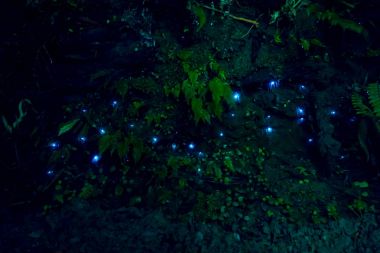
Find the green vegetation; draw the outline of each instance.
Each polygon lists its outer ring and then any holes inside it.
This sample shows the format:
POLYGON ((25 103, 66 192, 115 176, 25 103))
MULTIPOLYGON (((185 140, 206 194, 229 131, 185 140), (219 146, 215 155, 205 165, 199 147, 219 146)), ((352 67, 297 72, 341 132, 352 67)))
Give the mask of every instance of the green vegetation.
MULTIPOLYGON (((47 212, 52 207, 59 206, 74 198, 89 200, 99 198, 108 200, 123 199, 128 207, 141 205, 147 208, 161 208, 179 219, 195 218, 203 222, 217 222, 224 225, 238 223, 244 228, 261 219, 285 221, 301 225, 306 223, 323 224, 348 214, 360 216, 375 210, 368 201, 369 189, 368 182, 355 182, 344 200, 332 197, 329 184, 318 179, 316 166, 303 160, 282 162, 280 155, 271 149, 269 135, 263 135, 263 129, 269 122, 266 118, 268 111, 285 114, 287 119, 293 117, 285 107, 290 107, 303 96, 295 92, 283 93, 261 93, 260 81, 254 84, 262 97, 251 95, 253 99, 242 101, 238 109, 233 99, 232 81, 242 79, 227 71, 234 63, 233 59, 239 54, 248 54, 252 52, 250 33, 253 25, 243 37, 227 35, 225 41, 221 41, 206 24, 208 22, 205 9, 214 10, 201 5, 194 5, 189 8, 198 21, 195 31, 203 31, 193 36, 206 36, 209 41, 203 42, 196 41, 194 45, 183 47, 167 29, 153 36, 159 45, 155 65, 151 71, 124 75, 114 74, 112 69, 98 70, 90 76, 90 82, 100 84, 96 92, 83 99, 79 105, 66 105, 61 124, 57 124, 55 139, 62 140, 62 146, 49 155, 49 165, 56 166, 60 173, 52 182, 53 201, 44 207, 47 212), (199 150, 192 150, 186 147, 193 139, 197 139, 199 150), (227 120, 227 113, 233 111, 237 120, 227 120), (72 142, 79 137, 86 137, 87 143, 72 142), (226 135, 216 136, 220 129, 225 130, 226 135), (286 103, 274 104, 284 98, 286 103), (88 109, 85 113, 80 112, 82 107, 88 109), (118 102, 114 106, 110 102, 114 99, 118 102), (250 43, 245 52, 245 43, 250 43), (94 154, 98 158, 93 161, 94 154)), ((361 35, 366 35, 366 30, 352 20, 345 18, 345 12, 325 9, 315 3, 307 7, 299 1, 286 1, 286 6, 271 16, 276 27, 264 33, 268 39, 260 49, 252 70, 261 70, 265 73, 283 73, 290 58, 311 55, 320 62, 329 48, 313 27, 305 25, 306 30, 288 29, 278 26, 285 16, 299 26, 301 10, 307 10, 310 24, 321 21, 361 35)), ((352 94, 352 104, 358 115, 377 120, 380 116, 380 88, 378 83, 368 84, 368 98, 357 93, 352 94)), ((3 117, 4 125, 10 133, 23 118, 24 112, 21 105, 20 117, 12 125, 3 117)), ((239 68, 253 57, 249 56, 232 67, 239 68)), ((221 24, 228 24, 224 19, 218 19, 221 24)), ((237 16, 228 22, 235 22, 237 16)), ((236 30, 234 23, 231 30, 236 30)))
POLYGON ((368 96, 368 101, 369 105, 367 105, 366 101, 365 103, 362 96, 357 93, 353 93, 352 96, 352 104, 357 114, 360 115, 369 117, 374 118, 380 118, 380 85, 377 83, 369 83, 368 86, 367 90, 368 96))
POLYGON ((215 117, 220 120, 224 111, 224 105, 231 107, 233 106, 232 90, 227 81, 226 75, 223 69, 212 56, 211 54, 200 47, 196 46, 192 48, 180 50, 177 54, 183 69, 186 79, 180 84, 171 85, 167 84, 164 88, 167 95, 171 95, 178 99, 182 95, 191 109, 196 124, 201 122, 210 124, 213 117, 215 117))

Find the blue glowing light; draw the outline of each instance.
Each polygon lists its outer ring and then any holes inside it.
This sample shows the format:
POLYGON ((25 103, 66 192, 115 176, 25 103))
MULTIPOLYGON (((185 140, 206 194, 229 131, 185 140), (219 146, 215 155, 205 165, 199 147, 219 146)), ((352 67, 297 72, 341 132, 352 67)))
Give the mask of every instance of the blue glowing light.
POLYGON ((296 109, 296 115, 299 116, 304 116, 305 114, 305 109, 303 107, 299 106, 297 106, 296 109))
POLYGON ((273 133, 274 129, 271 127, 269 126, 265 128, 265 133, 269 134, 273 133))
POLYGON ((345 155, 340 155, 339 159, 342 160, 344 160, 348 157, 345 155))
POLYGON ((49 176, 53 176, 55 174, 54 170, 50 169, 46 171, 46 175, 49 176))
POLYGON ((298 90, 303 93, 304 93, 308 92, 308 88, 303 84, 301 84, 298 86, 298 90))
POLYGON ((232 93, 234 101, 238 103, 241 101, 241 94, 238 92, 233 92, 233 95, 232 93))
POLYGON ((195 148, 195 144, 193 143, 189 143, 188 146, 188 148, 192 150, 193 149, 195 148))
POLYGON ((203 175, 203 171, 201 167, 197 167, 196 172, 197 176, 202 176, 203 175))
POLYGON ((55 150, 59 148, 60 147, 60 143, 56 141, 49 143, 49 147, 53 150, 55 150))
POLYGON ((118 101, 117 100, 113 100, 111 104, 113 108, 116 108, 118 105, 118 101))
POLYGON ((231 117, 235 117, 236 116, 235 113, 231 113, 231 117))
POLYGON ((265 118, 268 120, 270 120, 272 116, 271 115, 267 115, 265 118))
POLYGON ((105 135, 106 133, 106 132, 105 128, 100 128, 99 131, 100 136, 101 135, 105 135))
POLYGON ((310 137, 310 138, 307 139, 307 142, 310 144, 314 142, 314 139, 310 137))
POLYGON ((177 149, 177 144, 173 143, 172 142, 171 147, 173 151, 177 149))
POLYGON ((357 121, 357 117, 355 116, 351 116, 353 117, 349 118, 349 122, 352 123, 356 122, 357 121))
POLYGON ((87 142, 87 137, 85 136, 79 136, 78 139, 79 142, 82 143, 82 144, 87 142))
POLYGON ((280 81, 278 80, 270 80, 267 85, 269 90, 272 90, 279 87, 280 85, 280 81))
POLYGON ((205 156, 203 152, 199 151, 198 153, 198 157, 199 157, 201 158, 205 156))
POLYGON ((130 124, 129 125, 130 128, 134 128, 135 126, 136 125, 132 123, 130 124))
POLYGON ((333 109, 332 108, 329 112, 329 114, 330 116, 335 117, 337 114, 337 112, 333 109))
POLYGON ((86 113, 88 110, 85 108, 83 108, 82 111, 84 113, 86 113))
POLYGON ((303 117, 299 117, 301 118, 297 118, 297 124, 301 124, 305 122, 305 118, 303 117))
POLYGON ((93 155, 93 156, 91 160, 92 163, 95 164, 99 162, 100 160, 100 156, 98 155, 93 155))
POLYGON ((159 140, 160 139, 156 136, 153 136, 151 140, 152 144, 157 144, 159 140))
POLYGON ((218 135, 220 136, 218 137, 224 137, 224 134, 221 130, 218 135))

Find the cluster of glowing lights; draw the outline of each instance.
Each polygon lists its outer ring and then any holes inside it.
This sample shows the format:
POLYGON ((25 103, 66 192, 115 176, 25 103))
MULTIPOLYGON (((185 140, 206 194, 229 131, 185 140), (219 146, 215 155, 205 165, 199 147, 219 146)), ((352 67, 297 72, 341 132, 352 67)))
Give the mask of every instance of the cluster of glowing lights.
MULTIPOLYGON (((297 118, 297 123, 301 124, 305 122, 306 111, 303 106, 296 106, 295 111, 297 118)), ((280 87, 280 80, 276 79, 268 80, 267 87, 270 91, 280 87)), ((241 103, 241 93, 235 90, 232 94, 233 101, 236 103, 241 103)), ((93 154, 90 158, 91 164, 98 164, 102 157, 98 154, 93 154)), ((58 141, 53 141, 47 145, 53 150, 59 149, 61 145, 58 141)), ((271 126, 267 125, 264 129, 264 133, 268 135, 274 134, 275 129, 271 126)), ((150 141, 152 145, 156 145, 160 142, 160 138, 157 136, 152 136, 150 141)), ((308 88, 304 84, 300 84, 298 87, 299 92, 304 93, 308 92, 308 88)), ((83 144, 88 141, 86 136, 81 135, 77 137, 77 141, 83 144)), ((189 144, 185 144, 188 150, 195 151, 196 145, 192 142, 187 143, 189 144)), ((101 135, 105 135, 108 131, 103 127, 98 128, 98 133, 101 135)), ((337 111, 333 109, 329 109, 328 114, 333 117, 337 116, 337 111)), ((176 151, 180 147, 175 143, 171 143, 170 147, 172 151, 176 151)), ((116 100, 111 100, 111 106, 116 109, 119 105, 119 102, 116 100)), ((55 175, 55 171, 51 169, 47 169, 46 173, 49 177, 55 175)), ((206 155, 201 151, 193 153, 200 158, 206 155)), ((217 136, 221 138, 226 136, 223 131, 218 131, 217 136)), ((309 144, 313 144, 314 140, 311 136, 305 141, 309 144)), ((88 112, 88 108, 83 108, 80 110, 84 113, 88 112)), ((232 112, 229 114, 232 118, 236 116, 236 112, 232 112)), ((133 123, 128 124, 129 128, 134 128, 135 124, 133 123)), ((202 174, 202 168, 197 168, 197 173, 202 174)), ((269 121, 271 119, 271 115, 268 115, 264 118, 269 121)), ((350 118, 350 122, 354 122, 356 118, 350 118)), ((340 158, 344 160, 345 156, 342 156, 340 158)))
POLYGON ((305 120, 304 116, 306 115, 305 108, 301 106, 297 106, 296 109, 297 121, 296 119, 297 124, 301 124, 305 122, 305 120))

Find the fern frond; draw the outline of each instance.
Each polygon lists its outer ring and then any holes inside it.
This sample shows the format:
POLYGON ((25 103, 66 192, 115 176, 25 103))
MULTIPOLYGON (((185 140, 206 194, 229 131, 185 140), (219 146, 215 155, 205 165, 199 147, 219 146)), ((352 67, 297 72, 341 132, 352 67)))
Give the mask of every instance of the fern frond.
POLYGON ((370 105, 372 106, 373 112, 376 117, 380 117, 380 85, 377 83, 370 83, 368 86, 368 97, 370 105))
POLYGON ((351 98, 352 104, 353 107, 358 115, 369 116, 369 117, 373 116, 373 114, 371 110, 368 106, 364 104, 362 97, 357 93, 353 93, 351 98))

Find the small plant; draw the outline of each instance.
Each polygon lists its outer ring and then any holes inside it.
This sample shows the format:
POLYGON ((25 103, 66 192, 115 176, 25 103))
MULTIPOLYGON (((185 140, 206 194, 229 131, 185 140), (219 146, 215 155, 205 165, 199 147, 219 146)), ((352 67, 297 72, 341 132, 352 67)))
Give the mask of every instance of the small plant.
POLYGON ((173 87, 166 86, 164 89, 166 94, 170 94, 177 98, 182 94, 190 107, 196 124, 201 122, 210 124, 212 116, 220 119, 224 110, 224 105, 233 106, 232 90, 228 83, 223 69, 207 51, 193 47, 195 48, 185 49, 178 52, 178 57, 181 62, 182 68, 186 76, 186 78, 181 85, 177 84, 173 87))
POLYGON ((327 204, 326 208, 327 212, 327 215, 335 220, 339 217, 338 206, 336 202, 332 202, 328 204, 327 204))
POLYGON ((12 134, 13 132, 20 124, 24 119, 27 114, 28 113, 24 111, 24 105, 27 104, 32 104, 30 100, 28 99, 24 99, 20 101, 18 105, 18 110, 19 116, 10 124, 6 118, 4 117, 6 116, 2 116, 2 121, 5 128, 8 132, 8 133, 12 134))
POLYGON ((368 97, 367 102, 365 102, 365 98, 358 93, 353 93, 351 98, 352 104, 357 114, 363 116, 380 119, 380 85, 377 83, 369 83, 367 89, 368 97))
POLYGON ((321 20, 327 22, 333 26, 336 26, 342 28, 340 29, 351 31, 361 35, 365 36, 369 35, 365 28, 356 22, 352 20, 345 18, 334 10, 324 10, 317 4, 311 4, 307 7, 307 11, 308 15, 313 15, 319 20, 321 20))

